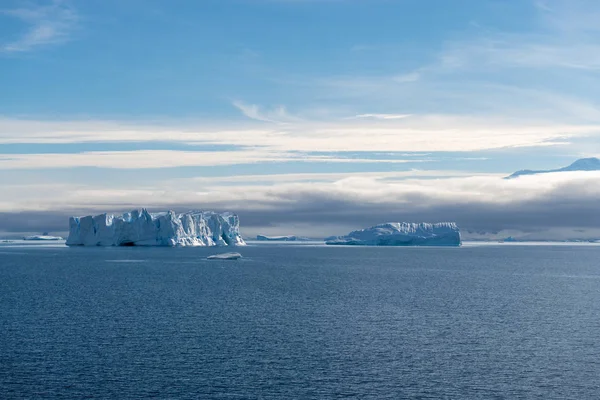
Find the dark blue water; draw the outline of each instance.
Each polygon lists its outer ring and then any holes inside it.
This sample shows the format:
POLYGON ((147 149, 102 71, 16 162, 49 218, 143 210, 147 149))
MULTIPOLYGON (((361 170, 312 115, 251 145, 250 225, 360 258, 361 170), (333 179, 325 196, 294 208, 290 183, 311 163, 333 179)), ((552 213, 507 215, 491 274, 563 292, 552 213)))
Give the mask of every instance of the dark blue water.
POLYGON ((203 261, 214 249, 188 249, 0 247, 0 398, 128 398, 289 399, 352 398, 369 399, 428 398, 479 398, 600 399, 600 246, 493 246, 450 248, 343 248, 272 245, 240 249, 246 259, 235 261, 203 261))

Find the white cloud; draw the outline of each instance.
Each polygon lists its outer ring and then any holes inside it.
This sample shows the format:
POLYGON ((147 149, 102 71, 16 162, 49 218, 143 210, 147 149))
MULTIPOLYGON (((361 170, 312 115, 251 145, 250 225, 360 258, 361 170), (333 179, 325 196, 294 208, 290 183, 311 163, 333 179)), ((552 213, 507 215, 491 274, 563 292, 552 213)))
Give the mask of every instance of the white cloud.
POLYGON ((191 166, 214 166, 261 162, 282 161, 287 158, 278 154, 252 150, 224 152, 202 152, 159 150, 147 150, 143 151, 89 152, 70 154, 18 154, 0 155, 0 170, 21 169, 67 168, 80 167, 90 167, 128 169, 163 168, 191 166))
POLYGON ((164 150, 114 151, 102 151, 67 154, 0 154, 0 170, 62 168, 91 167, 121 169, 141 169, 201 166, 218 166, 261 163, 296 161, 319 163, 392 163, 421 162, 417 159, 400 159, 350 158, 332 155, 316 155, 299 152, 289 152, 248 149, 249 150, 226 151, 206 151, 200 152, 164 150))
POLYGON ((598 21, 600 17, 600 3, 594 0, 532 0, 537 12, 531 22, 530 29, 524 32, 501 31, 490 29, 480 29, 478 35, 469 35, 461 39, 454 39, 446 42, 436 61, 417 70, 421 78, 425 79, 440 74, 447 78, 449 74, 454 73, 479 71, 483 76, 510 76, 515 74, 515 68, 549 72, 555 69, 571 70, 573 79, 583 72, 600 71, 600 47, 598 43, 600 28, 598 21))
MULTIPOLYGON (((378 151, 409 152, 451 151, 472 151, 521 146, 543 146, 549 143, 563 143, 572 137, 596 135, 600 132, 600 125, 567 124, 558 122, 514 119, 491 116, 471 117, 444 115, 414 115, 409 118, 393 119, 356 119, 351 122, 344 120, 321 122, 304 121, 283 126, 274 129, 268 125, 252 128, 241 125, 216 124, 211 126, 184 126, 163 124, 159 127, 152 126, 91 121, 83 122, 52 122, 0 119, 0 144, 15 143, 67 143, 90 142, 175 142, 193 144, 219 144, 250 147, 265 152, 305 152, 378 151)), ((223 152, 221 156, 230 158, 234 155, 230 152, 223 152)))
POLYGON ((599 3, 595 0, 539 0, 535 2, 535 6, 540 10, 539 19, 546 27, 557 30, 563 34, 571 36, 580 36, 582 34, 596 33, 600 32, 600 27, 597 22, 600 17, 600 8, 599 3))
POLYGON ((246 215, 261 215, 263 225, 274 223, 313 223, 313 232, 321 232, 321 224, 344 224, 358 228, 363 224, 383 222, 390 218, 431 221, 456 218, 468 228, 493 230, 500 225, 502 229, 535 229, 562 226, 591 226, 597 223, 597 213, 590 213, 597 205, 597 200, 600 195, 600 172, 567 172, 523 177, 506 181, 497 176, 456 177, 432 179, 407 179, 399 181, 388 181, 389 174, 358 174, 348 177, 330 177, 324 181, 314 180, 251 185, 242 179, 235 180, 236 185, 225 184, 200 178, 169 180, 147 183, 139 182, 134 189, 127 185, 113 185, 94 182, 87 184, 22 184, 3 187, 5 194, 0 201, 0 212, 21 211, 69 211, 75 209, 92 209, 98 211, 122 210, 143 205, 158 208, 205 208, 228 209, 246 215))
POLYGON ((263 111, 260 106, 253 104, 247 104, 241 101, 234 101, 232 104, 242 112, 247 117, 254 120, 279 124, 283 124, 300 121, 301 119, 290 114, 285 107, 281 105, 269 110, 263 111))
POLYGON ((26 33, 12 41, 4 44, 0 43, 0 52, 8 53, 23 52, 29 51, 42 46, 53 44, 62 43, 68 40, 69 36, 78 20, 78 14, 65 1, 55 0, 46 6, 37 5, 26 8, 6 9, 0 10, 0 14, 18 19, 28 26, 26 33))
POLYGON ((600 81, 597 75, 600 70, 600 3, 593 0, 545 0, 536 5, 533 1, 517 5, 492 5, 497 12, 507 12, 497 18, 513 18, 512 12, 526 8, 534 12, 528 19, 528 30, 501 30, 483 25, 447 36, 451 38, 439 43, 437 54, 431 51, 432 47, 423 47, 413 61, 398 60, 397 54, 415 49, 403 43, 357 45, 352 50, 369 50, 368 54, 352 54, 352 58, 363 57, 365 62, 395 60, 385 63, 385 73, 379 74, 358 73, 342 75, 294 77, 278 81, 301 88, 300 92, 336 104, 343 104, 355 111, 350 115, 363 114, 366 107, 371 110, 396 108, 411 114, 442 113, 460 115, 486 115, 544 119, 558 123, 569 121, 573 123, 600 122, 600 103, 595 95, 600 89, 600 81), (429 60, 419 67, 412 64, 419 58, 429 60))
POLYGON ((410 114, 361 114, 354 117, 357 118, 363 118, 370 119, 368 118, 377 119, 389 120, 396 119, 401 119, 405 118, 410 117, 410 114))
MULTIPOLYGON (((345 179, 359 176, 365 178, 384 180, 415 178, 469 177, 481 175, 490 177, 490 174, 460 171, 434 170, 426 170, 420 171, 415 169, 408 171, 381 172, 339 173, 291 173, 248 175, 230 176, 183 178, 175 181, 183 183, 194 184, 201 184, 214 186, 227 185, 234 183, 257 184, 269 185, 283 183, 312 182, 327 182, 331 183, 345 179)), ((498 175, 499 178, 504 175, 498 175)))
POLYGON ((528 35, 500 34, 493 37, 466 42, 458 42, 450 43, 440 57, 440 63, 437 67, 434 65, 429 67, 429 72, 438 67, 448 70, 453 69, 480 69, 484 66, 493 67, 551 68, 559 68, 579 70, 600 70, 600 58, 598 54, 600 47, 595 39, 590 41, 582 39, 574 41, 570 38, 549 36, 528 35))
MULTIPOLYGON (((269 200, 275 208, 278 202, 298 201, 318 195, 332 199, 349 200, 358 204, 372 204, 385 203, 416 207, 437 204, 483 203, 504 205, 548 197, 557 191, 572 197, 600 195, 600 172, 563 172, 528 176, 507 180, 498 175, 463 176, 439 177, 435 179, 414 177, 390 182, 389 177, 403 176, 403 173, 335 174, 292 174, 292 180, 281 181, 287 175, 219 178, 195 178, 161 181, 151 186, 140 184, 137 189, 121 187, 104 187, 96 185, 57 185, 57 191, 41 199, 35 185, 11 185, 7 190, 6 200, 14 196, 16 201, 25 199, 16 195, 18 191, 27 191, 30 198, 26 201, 38 201, 37 205, 45 209, 68 204, 73 207, 81 206, 91 201, 109 202, 119 192, 117 204, 125 197, 129 203, 144 202, 148 192, 162 192, 164 196, 152 199, 152 203, 167 204, 186 203, 184 193, 209 196, 212 202, 227 204, 242 201, 256 201, 256 206, 262 207, 261 202, 269 200), (274 186, 269 183, 246 185, 254 180, 268 180, 272 178, 280 184, 274 186), (60 200, 66 195, 79 198, 71 203, 60 200), (417 204, 413 202, 415 198, 423 199, 417 204), (241 184, 231 186, 232 182, 241 184)), ((253 202, 246 204, 243 208, 254 208, 253 202)))

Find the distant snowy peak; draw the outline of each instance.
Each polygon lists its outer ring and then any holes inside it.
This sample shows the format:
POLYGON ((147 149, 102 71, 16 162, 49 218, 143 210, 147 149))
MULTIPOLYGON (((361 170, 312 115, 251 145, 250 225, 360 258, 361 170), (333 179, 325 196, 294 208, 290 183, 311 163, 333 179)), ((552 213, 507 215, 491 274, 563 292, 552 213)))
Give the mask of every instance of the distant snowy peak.
POLYGON ((456 224, 451 222, 433 223, 405 223, 391 222, 378 225, 365 229, 354 231, 345 236, 337 237, 325 242, 329 245, 353 245, 376 246, 461 246, 460 231, 456 224))
POLYGON ((309 238, 294 236, 295 235, 279 236, 273 236, 257 235, 256 240, 259 241, 273 241, 278 242, 299 241, 307 241, 311 240, 309 238))
POLYGON ((239 218, 234 214, 196 211, 178 214, 173 211, 157 213, 149 213, 145 208, 120 215, 102 214, 95 216, 71 217, 69 221, 69 236, 66 243, 69 246, 166 246, 170 247, 193 246, 223 246, 246 245, 239 232, 239 218))
POLYGON ((548 173, 559 172, 582 171, 600 171, 600 159, 593 157, 591 158, 586 158, 580 159, 574 162, 568 166, 562 168, 551 170, 522 170, 518 171, 507 177, 504 179, 511 179, 516 178, 520 176, 527 175, 531 175, 548 173))

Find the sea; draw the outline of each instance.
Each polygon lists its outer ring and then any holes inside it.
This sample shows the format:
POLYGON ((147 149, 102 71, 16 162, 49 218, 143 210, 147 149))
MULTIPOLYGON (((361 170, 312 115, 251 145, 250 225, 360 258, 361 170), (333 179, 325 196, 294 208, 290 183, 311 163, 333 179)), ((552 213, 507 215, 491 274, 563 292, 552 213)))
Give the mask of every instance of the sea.
POLYGON ((493 399, 600 399, 600 245, 528 244, 466 244, 460 248, 330 247, 318 244, 255 244, 235 249, 244 257, 238 260, 206 260, 208 256, 228 249, 202 248, 67 248, 62 244, 0 243, 0 399, 493 399))

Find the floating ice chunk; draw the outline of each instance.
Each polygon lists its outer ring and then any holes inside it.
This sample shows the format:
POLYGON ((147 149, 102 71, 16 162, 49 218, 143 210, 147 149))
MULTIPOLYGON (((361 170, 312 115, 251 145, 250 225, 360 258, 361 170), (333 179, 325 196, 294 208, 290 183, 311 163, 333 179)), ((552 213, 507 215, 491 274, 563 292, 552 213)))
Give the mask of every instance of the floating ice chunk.
POLYGON ((207 259, 212 260, 236 260, 242 258, 242 254, 234 252, 228 252, 230 253, 225 253, 208 256, 207 259))
POLYGON ((279 236, 273 236, 257 235, 256 240, 259 241, 277 241, 281 242, 282 241, 286 242, 289 241, 310 241, 310 239, 309 238, 294 236, 295 235, 279 236))
POLYGON ((56 241, 65 240, 61 237, 57 236, 52 236, 45 234, 41 235, 39 235, 27 236, 23 237, 23 240, 34 241, 56 241))

